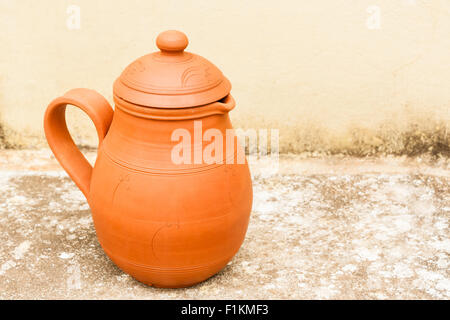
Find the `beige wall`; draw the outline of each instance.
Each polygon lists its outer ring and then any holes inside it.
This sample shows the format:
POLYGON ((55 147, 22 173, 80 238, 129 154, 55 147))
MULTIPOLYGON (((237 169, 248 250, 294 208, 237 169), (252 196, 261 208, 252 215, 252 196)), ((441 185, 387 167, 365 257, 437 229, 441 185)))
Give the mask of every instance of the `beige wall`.
MULTIPOLYGON (((450 0, 294 0, 284 1, 262 0, 194 1, 168 0, 164 1, 134 0, 121 1, 99 0, 0 0, 0 120, 3 127, 3 144, 28 146, 43 145, 42 116, 47 104, 55 97, 74 87, 87 87, 97 90, 112 102, 112 82, 126 65, 136 58, 156 49, 154 41, 158 33, 167 29, 183 30, 191 40, 188 50, 202 55, 215 63, 233 83, 233 95, 239 104, 231 116, 236 126, 258 128, 262 127, 279 128, 282 151, 347 151, 363 154, 373 152, 400 152, 408 147, 408 141, 425 148, 448 145, 448 130, 450 119, 450 0), (66 25, 69 14, 65 11, 71 3, 81 7, 81 29, 69 30, 66 25), (380 10, 380 29, 369 29, 377 25, 369 6, 377 6, 380 10)), ((68 116, 76 139, 82 144, 92 144, 95 140, 94 129, 85 117, 74 111, 68 116)))

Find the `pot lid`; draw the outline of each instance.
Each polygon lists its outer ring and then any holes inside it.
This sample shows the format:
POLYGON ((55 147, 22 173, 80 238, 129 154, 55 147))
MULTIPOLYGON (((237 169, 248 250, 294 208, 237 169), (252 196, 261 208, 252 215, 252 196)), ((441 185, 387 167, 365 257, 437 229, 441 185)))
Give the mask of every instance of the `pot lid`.
POLYGON ((120 98, 137 105, 164 108, 180 108, 198 106, 211 103, 222 99, 230 92, 231 86, 229 81, 216 66, 206 59, 198 55, 184 51, 188 44, 188 37, 180 31, 171 30, 160 33, 155 41, 160 51, 146 55, 136 60, 128 66, 114 83, 114 94, 120 98))

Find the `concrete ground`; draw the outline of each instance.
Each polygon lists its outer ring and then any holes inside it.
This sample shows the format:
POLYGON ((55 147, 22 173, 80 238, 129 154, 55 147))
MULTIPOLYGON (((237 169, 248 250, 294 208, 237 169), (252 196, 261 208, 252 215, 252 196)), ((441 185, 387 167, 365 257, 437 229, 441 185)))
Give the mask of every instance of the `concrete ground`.
MULTIPOLYGON (((246 239, 241 249, 229 265, 217 275, 194 287, 183 289, 161 289, 145 286, 119 270, 104 254, 97 241, 89 209, 82 194, 60 168, 49 151, 20 151, 2 150, 0 154, 0 277, 0 299, 78 298, 83 299, 123 298, 129 299, 330 299, 450 299, 450 234, 449 229, 450 207, 450 162, 445 159, 436 160, 397 158, 360 159, 339 157, 317 158, 305 158, 301 156, 284 156, 280 159, 278 173, 273 172, 275 164, 272 160, 251 161, 254 180, 254 207, 246 239)), ((94 159, 95 153, 88 152, 88 158, 94 159)))

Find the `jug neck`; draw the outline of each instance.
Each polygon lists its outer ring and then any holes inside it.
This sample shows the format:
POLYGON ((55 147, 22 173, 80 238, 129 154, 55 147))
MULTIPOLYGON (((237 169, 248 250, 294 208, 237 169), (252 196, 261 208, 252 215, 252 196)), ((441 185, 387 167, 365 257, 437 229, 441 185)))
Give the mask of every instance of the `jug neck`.
POLYGON ((139 117, 157 120, 163 120, 167 121, 174 120, 189 120, 202 118, 214 115, 226 114, 235 107, 235 99, 229 94, 221 100, 209 104, 193 107, 172 109, 164 108, 155 108, 137 105, 126 101, 115 95, 114 96, 114 100, 116 107, 125 112, 134 116, 139 117))
POLYGON ((106 137, 102 144, 102 152, 114 161, 122 165, 142 171, 187 170, 213 165, 218 167, 219 163, 211 164, 202 158, 200 163, 196 159, 196 154, 204 154, 204 150, 213 144, 217 150, 223 150, 217 156, 214 150, 214 156, 220 158, 223 164, 227 159, 234 157, 234 149, 238 144, 234 142, 234 132, 229 117, 228 111, 234 107, 234 99, 228 95, 224 100, 195 108, 175 109, 163 109, 142 107, 127 103, 115 97, 116 105, 113 120, 106 137), (191 160, 181 164, 172 161, 172 156, 181 143, 184 151, 187 145, 191 160), (233 140, 233 150, 228 155, 227 142, 229 135, 233 140), (224 139, 216 146, 216 135, 224 139))

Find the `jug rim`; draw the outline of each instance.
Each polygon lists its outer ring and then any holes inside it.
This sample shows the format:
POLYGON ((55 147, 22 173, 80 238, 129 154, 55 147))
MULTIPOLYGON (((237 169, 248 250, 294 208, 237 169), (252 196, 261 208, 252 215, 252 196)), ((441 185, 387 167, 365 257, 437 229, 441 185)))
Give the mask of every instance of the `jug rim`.
POLYGON ((207 117, 214 115, 226 114, 232 110, 233 110, 236 104, 233 96, 229 93, 224 97, 217 101, 203 105, 183 108, 169 108, 151 107, 134 104, 129 102, 114 94, 113 98, 116 106, 120 110, 134 116, 157 120, 187 120, 207 117))

